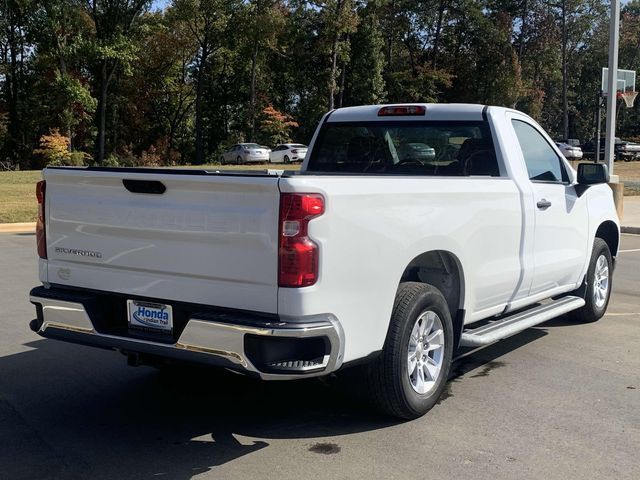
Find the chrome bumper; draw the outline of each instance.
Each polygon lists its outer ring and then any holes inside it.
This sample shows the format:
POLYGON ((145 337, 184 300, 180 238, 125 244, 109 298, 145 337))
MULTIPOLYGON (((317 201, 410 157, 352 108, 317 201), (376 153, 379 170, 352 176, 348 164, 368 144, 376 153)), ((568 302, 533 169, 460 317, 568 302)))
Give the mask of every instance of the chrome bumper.
POLYGON ((339 369, 343 359, 344 339, 343 332, 338 321, 330 315, 314 317, 304 321, 274 322, 251 326, 220 322, 191 316, 176 343, 164 343, 130 337, 98 333, 83 303, 31 295, 30 300, 33 304, 41 306, 41 313, 32 324, 32 329, 44 337, 132 353, 139 353, 177 360, 214 365, 256 375, 265 380, 283 380, 325 375, 339 369), (265 368, 254 365, 245 351, 245 335, 261 337, 298 339, 323 338, 328 345, 328 351, 319 362, 288 361, 278 362, 265 368))

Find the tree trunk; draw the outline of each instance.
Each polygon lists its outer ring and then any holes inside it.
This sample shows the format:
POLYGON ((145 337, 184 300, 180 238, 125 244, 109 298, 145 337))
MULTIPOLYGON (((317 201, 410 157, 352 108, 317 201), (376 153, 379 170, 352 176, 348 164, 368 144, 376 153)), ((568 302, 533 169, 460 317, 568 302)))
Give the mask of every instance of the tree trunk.
POLYGON ((388 16, 389 20, 389 26, 387 38, 387 53, 386 51, 387 68, 390 68, 392 63, 393 57, 393 41, 394 29, 395 7, 395 0, 392 0, 389 6, 390 7, 390 11, 388 16))
POLYGON ((523 58, 524 47, 526 36, 528 31, 527 26, 528 4, 528 0, 523 0, 523 7, 521 17, 521 26, 520 39, 518 49, 518 59, 521 65, 523 58))
POLYGON ((435 34, 434 33, 434 38, 432 58, 432 67, 434 70, 437 66, 437 59, 439 44, 440 37, 442 28, 443 19, 445 7, 445 1, 441 0, 439 3, 438 12, 438 16, 435 34))
POLYGON ((337 53, 339 38, 339 33, 336 26, 342 10, 343 0, 338 0, 336 4, 335 19, 334 29, 337 29, 333 33, 331 48, 331 65, 329 81, 328 106, 328 110, 333 110, 335 105, 334 102, 334 98, 336 87, 337 53))
POLYGON ((335 78, 337 67, 337 47, 338 39, 336 34, 333 39, 332 43, 331 58, 331 66, 329 82, 328 105, 328 110, 334 110, 334 96, 336 84, 335 78))
POLYGON ((7 15, 10 25, 7 29, 7 48, 9 55, 9 69, 5 79, 5 84, 8 108, 8 123, 7 128, 8 134, 8 140, 5 147, 11 161, 19 159, 19 138, 21 130, 19 109, 20 93, 21 86, 18 76, 18 69, 17 39, 14 22, 15 18, 13 15, 7 15))
MULTIPOLYGON (((62 49, 58 40, 58 44, 59 66, 60 76, 64 79, 67 75, 67 69, 66 62, 61 52, 62 49)), ((73 142, 71 122, 69 120, 64 126, 65 130, 65 134, 69 139, 68 151, 72 151, 73 142)))
POLYGON ((98 100, 97 118, 98 130, 96 144, 95 162, 99 165, 104 161, 105 144, 106 114, 107 98, 108 84, 107 65, 107 61, 103 59, 100 71, 100 84, 98 100))
POLYGON ((346 71, 347 65, 345 61, 342 66, 341 77, 339 92, 338 101, 338 108, 341 108, 343 105, 344 94, 345 84, 346 71))
POLYGON ((203 47, 200 60, 200 64, 198 68, 195 105, 195 133, 196 155, 195 160, 196 164, 204 164, 204 150, 203 129, 202 116, 203 110, 202 99, 204 88, 204 76, 208 54, 209 54, 207 47, 203 47))
POLYGON ((563 122, 563 130, 564 142, 569 138, 569 127, 568 104, 568 89, 567 66, 567 36, 566 13, 566 0, 562 0, 562 79, 562 88, 563 122))
POLYGON ((253 143, 254 139, 256 122, 256 82, 257 60, 259 48, 258 36, 256 32, 254 36, 250 80, 250 101, 249 116, 250 128, 249 141, 253 143))

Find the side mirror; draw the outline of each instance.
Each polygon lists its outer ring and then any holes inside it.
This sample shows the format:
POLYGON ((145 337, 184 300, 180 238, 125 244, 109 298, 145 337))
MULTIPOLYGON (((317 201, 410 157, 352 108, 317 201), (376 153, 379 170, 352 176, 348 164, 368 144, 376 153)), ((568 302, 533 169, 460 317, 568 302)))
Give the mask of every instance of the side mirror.
POLYGON ((607 183, 609 182, 609 174, 607 165, 603 163, 581 163, 578 165, 577 176, 577 180, 578 184, 587 186, 596 184, 607 183))

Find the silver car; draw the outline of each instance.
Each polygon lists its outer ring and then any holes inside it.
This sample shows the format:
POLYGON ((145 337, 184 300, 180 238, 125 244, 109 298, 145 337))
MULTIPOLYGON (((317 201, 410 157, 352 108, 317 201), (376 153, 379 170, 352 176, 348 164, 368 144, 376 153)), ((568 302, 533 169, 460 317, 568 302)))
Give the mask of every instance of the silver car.
POLYGON ((582 159, 583 155, 583 151, 582 151, 581 147, 572 145, 566 143, 560 142, 556 142, 556 146, 557 145, 561 152, 567 159, 572 160, 577 160, 582 159))
POLYGON ((270 148, 262 146, 255 143, 241 143, 234 145, 222 153, 220 160, 221 164, 237 164, 237 165, 249 163, 263 163, 269 161, 270 148))
POLYGON ((306 145, 288 143, 286 144, 280 144, 273 149, 270 154, 270 163, 283 163, 300 162, 305 159, 308 148, 306 145))

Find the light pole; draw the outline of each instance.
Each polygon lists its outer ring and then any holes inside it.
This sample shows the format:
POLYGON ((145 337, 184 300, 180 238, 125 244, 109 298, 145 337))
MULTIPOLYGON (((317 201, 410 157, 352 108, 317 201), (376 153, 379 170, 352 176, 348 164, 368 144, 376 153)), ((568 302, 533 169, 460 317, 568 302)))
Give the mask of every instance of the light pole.
POLYGON ((615 127, 617 92, 618 49, 620 16, 620 0, 611 0, 610 34, 609 43, 608 66, 608 84, 607 101, 606 124, 605 149, 605 161, 608 165, 609 173, 613 175, 614 163, 615 127))

